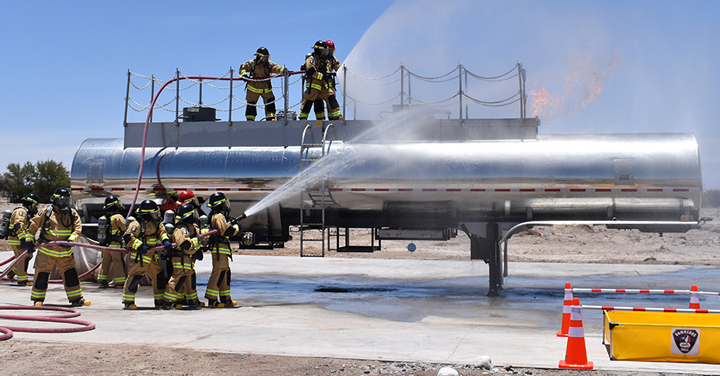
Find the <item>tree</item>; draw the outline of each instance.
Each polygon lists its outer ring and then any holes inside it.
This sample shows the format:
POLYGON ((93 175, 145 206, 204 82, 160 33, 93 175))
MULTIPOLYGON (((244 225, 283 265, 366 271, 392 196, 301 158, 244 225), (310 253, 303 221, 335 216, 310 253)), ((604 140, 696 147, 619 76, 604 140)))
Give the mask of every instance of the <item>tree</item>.
POLYGON ((11 202, 19 202, 20 198, 31 192, 36 193, 42 202, 50 202, 54 190, 59 187, 69 187, 70 183, 69 173, 62 163, 51 160, 40 162, 39 160, 34 166, 31 162, 27 162, 23 165, 16 163, 10 163, 7 167, 8 172, 4 173, 0 178, 0 190, 9 197, 11 202))
POLYGON ((69 173, 62 163, 51 160, 41 162, 37 162, 35 166, 36 173, 32 188, 34 192, 38 195, 41 201, 46 202, 50 202, 55 189, 59 187, 70 187, 70 180, 69 173))
POLYGON ((32 190, 33 183, 36 179, 35 174, 35 168, 32 163, 27 162, 22 166, 16 163, 10 163, 7 167, 8 172, 4 173, 0 179, 0 188, 9 198, 11 202, 17 202, 25 195, 32 190))

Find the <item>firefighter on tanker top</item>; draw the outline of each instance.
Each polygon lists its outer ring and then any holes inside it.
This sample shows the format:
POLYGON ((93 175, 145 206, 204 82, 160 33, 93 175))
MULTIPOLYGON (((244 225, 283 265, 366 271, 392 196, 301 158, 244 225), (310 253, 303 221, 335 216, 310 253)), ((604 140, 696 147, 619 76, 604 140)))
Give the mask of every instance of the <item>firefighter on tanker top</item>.
POLYGON ((136 309, 135 298, 136 293, 143 276, 147 275, 152 284, 155 304, 155 308, 162 308, 164 291, 167 284, 167 278, 160 263, 159 257, 156 251, 150 251, 151 248, 162 245, 165 251, 171 250, 172 244, 161 221, 158 205, 153 200, 143 200, 136 211, 137 219, 131 221, 127 226, 124 236, 126 247, 131 251, 131 266, 124 286, 123 297, 123 302, 125 309, 136 309))
MULTIPOLYGON (((317 98, 313 103, 315 115, 316 120, 324 120, 326 119, 325 115, 325 111, 324 100, 317 98)), ((312 56, 312 52, 305 55, 305 59, 300 67, 301 72, 306 70, 305 61, 312 56)), ((305 78, 303 75, 303 86, 305 86, 305 78)), ((308 114, 310 112, 308 109, 308 114)))
POLYGON ((194 255, 200 251, 199 227, 198 229, 199 218, 195 207, 191 204, 184 204, 177 210, 176 221, 176 227, 173 233, 173 241, 176 245, 172 249, 172 254, 173 271, 164 293, 165 308, 182 309, 181 298, 178 294, 184 287, 184 297, 191 308, 196 308, 199 304, 196 288, 196 282, 194 270, 194 255))
MULTIPOLYGON (((56 189, 52 197, 53 205, 49 206, 44 210, 40 210, 32 219, 27 231, 28 234, 36 234, 40 229, 38 254, 34 266, 35 270, 34 283, 31 298, 36 306, 42 305, 46 296, 50 273, 56 266, 61 275, 67 297, 72 306, 87 306, 91 303, 83 298, 71 245, 66 242, 76 242, 81 235, 82 224, 77 211, 70 206, 71 202, 69 190, 61 187, 56 189), (49 245, 48 242, 58 242, 49 245)), ((26 236, 26 248, 29 256, 33 253, 35 246, 32 238, 26 236)))
MULTIPOLYGON (((100 245, 120 249, 123 247, 123 238, 126 228, 126 221, 123 215, 119 213, 125 209, 120 200, 114 195, 109 195, 105 200, 104 208, 107 214, 102 217, 106 224, 103 229, 98 226, 98 230, 105 232, 101 238, 99 233, 98 239, 104 239, 100 245)), ((124 258, 123 253, 111 251, 103 250, 101 267, 97 279, 101 288, 105 288, 109 287, 108 280, 108 275, 112 265, 112 271, 114 287, 124 286, 126 279, 124 258)))
POLYGON ((210 220, 210 229, 217 229, 217 233, 211 236, 210 241, 210 249, 212 260, 212 272, 207 285, 205 296, 208 300, 208 306, 218 308, 235 306, 238 302, 231 300, 231 286, 230 288, 231 276, 230 262, 232 259, 232 250, 231 252, 229 237, 236 235, 241 231, 241 226, 236 219, 230 217, 230 204, 225 195, 221 192, 215 192, 210 197, 208 203, 211 209, 210 220))
POLYGON ((331 86, 330 82, 332 69, 338 69, 330 66, 328 58, 329 54, 326 41, 318 40, 313 47, 314 51, 312 55, 306 59, 305 65, 306 69, 305 75, 306 79, 306 90, 303 95, 303 101, 299 118, 301 120, 307 120, 310 111, 316 99, 326 100, 328 104, 328 116, 330 120, 335 120, 342 119, 340 107, 335 96, 334 91, 329 90, 331 86))
MULTIPOLYGON (((22 254, 28 247, 27 242, 34 242, 34 236, 30 233, 26 231, 30 223, 30 219, 34 217, 37 212, 37 206, 40 198, 34 193, 29 193, 21 199, 22 205, 13 210, 10 218, 9 227, 10 232, 7 241, 12 248, 16 258, 22 254)), ((17 282, 18 286, 26 286, 28 282, 27 270, 31 259, 30 255, 20 262, 8 273, 8 277, 12 282, 17 276, 17 282)))
POLYGON ((266 47, 260 47, 255 54, 255 58, 241 65, 240 70, 240 74, 248 81, 246 85, 246 101, 247 103, 245 116, 248 121, 254 121, 257 114, 257 109, 256 104, 261 96, 265 105, 265 116, 270 120, 275 120, 275 111, 276 113, 275 98, 272 89, 272 85, 269 76, 272 74, 280 74, 285 72, 286 68, 278 65, 270 61, 270 55, 266 47))
POLYGON ((335 43, 331 40, 327 40, 326 43, 328 49, 327 66, 328 71, 335 74, 328 78, 328 94, 326 99, 329 113, 328 116, 331 120, 338 119, 342 119, 342 114, 339 105, 335 99, 335 105, 337 108, 334 112, 330 110, 332 106, 329 98, 336 98, 336 81, 335 81, 337 73, 341 66, 340 61, 334 56, 335 48, 335 43))

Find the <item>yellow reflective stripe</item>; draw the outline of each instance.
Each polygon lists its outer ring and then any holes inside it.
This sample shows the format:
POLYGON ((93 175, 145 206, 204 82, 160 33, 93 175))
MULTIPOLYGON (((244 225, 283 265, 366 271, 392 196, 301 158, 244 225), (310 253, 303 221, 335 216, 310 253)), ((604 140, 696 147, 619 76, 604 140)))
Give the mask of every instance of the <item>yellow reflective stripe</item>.
POLYGON ((68 257, 72 255, 72 251, 71 248, 63 251, 56 251, 49 249, 45 247, 40 247, 39 250, 40 251, 45 254, 49 256, 58 257, 68 257))
POLYGON ((33 290, 31 293, 31 299, 34 300, 44 300, 46 295, 46 291, 37 291, 33 290))
POLYGON ((225 297, 229 297, 231 292, 231 290, 229 289, 227 290, 221 290, 220 292, 220 296, 225 297))
POLYGON ((114 248, 122 248, 122 245, 120 244, 115 243, 111 243, 109 246, 109 247, 114 248))
POLYGON ((72 298, 77 298, 82 296, 82 292, 81 288, 78 288, 78 289, 66 292, 67 297, 71 300, 75 300, 72 298))
POLYGON ((48 231, 51 235, 61 237, 68 237, 72 235, 72 230, 63 230, 55 229, 51 229, 48 231))
POLYGON ((258 89, 253 87, 249 85, 248 85, 247 89, 252 92, 255 93, 261 94, 264 93, 264 89, 258 89))
POLYGON ((8 239, 7 243, 12 246, 20 246, 20 240, 18 240, 8 239))
POLYGON ((341 110, 338 110, 328 114, 329 117, 336 117, 341 115, 341 110))

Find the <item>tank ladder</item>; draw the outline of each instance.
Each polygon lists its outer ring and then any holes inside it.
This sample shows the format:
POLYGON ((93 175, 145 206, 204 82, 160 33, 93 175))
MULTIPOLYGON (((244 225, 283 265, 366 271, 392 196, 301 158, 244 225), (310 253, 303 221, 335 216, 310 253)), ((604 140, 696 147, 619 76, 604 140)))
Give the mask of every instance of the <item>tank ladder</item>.
MULTIPOLYGON (((321 177, 319 184, 303 187, 301 192, 299 233, 300 237, 300 257, 324 257, 325 253, 330 247, 330 230, 326 225, 326 209, 335 203, 329 191, 327 175, 321 177), (317 242, 321 243, 320 253, 314 252, 308 252, 305 248, 305 242, 317 242), (319 236, 311 236, 319 231, 319 236)), ((308 124, 303 132, 300 151, 300 168, 301 174, 315 162, 324 157, 329 151, 332 141, 327 139, 330 129, 335 133, 334 125, 328 124, 323 130, 322 142, 318 144, 312 131, 312 124, 308 124), (309 132, 310 140, 306 139, 309 132), (320 148, 320 153, 317 153, 317 148, 320 148)))

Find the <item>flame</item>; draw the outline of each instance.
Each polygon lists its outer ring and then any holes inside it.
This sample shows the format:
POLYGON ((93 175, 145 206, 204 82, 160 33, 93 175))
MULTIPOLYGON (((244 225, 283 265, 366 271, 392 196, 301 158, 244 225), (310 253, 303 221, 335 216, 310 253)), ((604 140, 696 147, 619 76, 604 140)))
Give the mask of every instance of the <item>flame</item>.
POLYGON ((589 53, 586 48, 581 50, 577 56, 571 60, 565 78, 565 85, 559 94, 552 94, 543 86, 539 89, 530 91, 531 100, 532 116, 569 117, 576 111, 584 108, 599 97, 609 76, 619 63, 619 57, 616 52, 605 63, 600 59, 592 59, 588 57, 589 53))
POLYGON ((553 95, 548 92, 546 88, 542 87, 541 89, 537 90, 531 90, 530 92, 531 100, 532 116, 548 115, 561 106, 562 102, 562 98, 553 97, 553 95))

